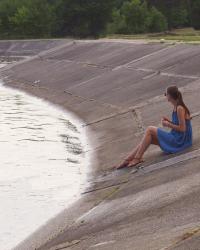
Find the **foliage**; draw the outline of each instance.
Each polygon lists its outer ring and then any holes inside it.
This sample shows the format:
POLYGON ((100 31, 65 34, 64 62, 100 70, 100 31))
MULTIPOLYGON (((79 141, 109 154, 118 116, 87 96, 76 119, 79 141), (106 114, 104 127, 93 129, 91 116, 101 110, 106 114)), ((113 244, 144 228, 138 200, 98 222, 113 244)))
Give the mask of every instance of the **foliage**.
POLYGON ((154 7, 152 7, 150 11, 150 18, 149 27, 148 27, 150 32, 161 32, 167 30, 168 26, 167 20, 166 19, 164 15, 154 7))
POLYGON ((55 0, 0 0, 0 38, 27 38, 60 37, 72 36, 77 37, 98 37, 107 34, 132 34, 150 32, 161 32, 169 29, 187 27, 193 27, 200 30, 200 0, 55 0))
POLYGON ((0 5, 0 30, 1 36, 13 37, 19 38, 22 37, 45 37, 50 36, 53 23, 54 19, 54 15, 51 7, 48 2, 49 1, 43 0, 33 0, 35 1, 29 0, 1 0, 0 5))
POLYGON ((120 10, 114 10, 112 17, 112 22, 108 24, 107 31, 109 34, 115 33, 132 34, 136 33, 153 32, 158 32, 163 31, 167 29, 167 23, 166 19, 163 14, 154 7, 149 8, 146 1, 136 0, 130 0, 132 1, 127 1, 122 5, 120 10))
POLYGON ((192 1, 191 10, 191 20, 192 26, 196 29, 200 30, 200 0, 194 0, 192 1))
POLYGON ((113 6, 113 0, 83 0, 85 1, 77 0, 60 0, 55 9, 57 16, 57 23, 56 34, 61 35, 70 35, 83 37, 90 36, 98 36, 104 29, 107 22, 110 18, 113 6))

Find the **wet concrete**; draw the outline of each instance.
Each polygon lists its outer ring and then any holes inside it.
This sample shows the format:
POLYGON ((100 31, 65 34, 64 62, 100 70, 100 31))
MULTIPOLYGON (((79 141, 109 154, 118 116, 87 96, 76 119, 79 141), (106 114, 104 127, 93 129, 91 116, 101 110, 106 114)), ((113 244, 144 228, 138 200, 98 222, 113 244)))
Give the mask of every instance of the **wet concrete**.
POLYGON ((1 71, 2 76, 7 84, 48 100, 77 114, 84 122, 83 126, 87 130, 93 132, 91 139, 94 143, 90 153, 96 157, 91 166, 90 179, 90 186, 85 191, 78 202, 55 218, 22 243, 17 249, 32 249, 36 248, 42 250, 70 249, 75 250, 98 249, 134 249, 147 250, 176 249, 186 249, 187 244, 191 244, 189 249, 197 250, 198 232, 194 230, 200 226, 199 215, 200 208, 199 183, 200 171, 199 167, 200 123, 200 106, 199 102, 200 92, 200 77, 199 73, 200 57, 200 46, 184 44, 170 44, 148 43, 141 41, 134 42, 105 40, 87 41, 80 41, 68 41, 64 44, 57 46, 10 67, 1 71), (130 170, 113 171, 112 167, 128 154, 141 139, 145 128, 150 125, 160 126, 161 115, 171 115, 172 107, 167 103, 163 94, 167 85, 176 84, 181 88, 185 101, 188 105, 193 115, 194 145, 181 154, 173 155, 164 155, 157 146, 151 146, 145 155, 145 162, 142 169, 136 171, 130 170), (148 171, 148 167, 152 169, 155 171, 148 171), (187 240, 183 235, 188 235, 187 240))

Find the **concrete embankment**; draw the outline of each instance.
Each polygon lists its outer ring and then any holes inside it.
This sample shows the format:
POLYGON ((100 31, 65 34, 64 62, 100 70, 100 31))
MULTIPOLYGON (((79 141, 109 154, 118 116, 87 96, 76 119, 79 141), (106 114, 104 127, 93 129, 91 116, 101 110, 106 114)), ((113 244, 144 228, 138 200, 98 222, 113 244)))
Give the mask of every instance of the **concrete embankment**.
POLYGON ((69 249, 76 250, 97 249, 102 250, 113 249, 122 250, 127 249, 136 250, 187 249, 188 244, 192 250, 198 249, 200 226, 200 171, 199 164, 200 152, 199 148, 200 142, 200 106, 199 102, 200 94, 200 45, 147 43, 141 41, 94 40, 75 41, 67 40, 47 40, 40 46, 37 41, 25 41, 26 45, 21 46, 24 41, 13 42, 13 48, 20 46, 20 50, 10 49, 8 56, 26 56, 23 50, 23 46, 29 47, 29 52, 29 57, 1 70, 2 79, 9 85, 48 100, 74 113, 84 120, 84 128, 92 132, 93 148, 90 153, 96 157, 91 166, 90 181, 90 187, 83 193, 82 198, 70 208, 64 211, 42 228, 23 242, 17 249, 36 249, 44 250, 69 249), (151 146, 145 156, 145 162, 142 168, 136 171, 132 169, 117 171, 112 170, 113 165, 120 162, 142 138, 145 128, 150 125, 160 126, 160 120, 163 115, 171 116, 172 108, 167 102, 163 94, 167 86, 175 84, 182 90, 185 101, 190 108, 193 115, 193 123, 194 143, 193 147, 181 154, 173 155, 164 155, 157 146, 151 146))

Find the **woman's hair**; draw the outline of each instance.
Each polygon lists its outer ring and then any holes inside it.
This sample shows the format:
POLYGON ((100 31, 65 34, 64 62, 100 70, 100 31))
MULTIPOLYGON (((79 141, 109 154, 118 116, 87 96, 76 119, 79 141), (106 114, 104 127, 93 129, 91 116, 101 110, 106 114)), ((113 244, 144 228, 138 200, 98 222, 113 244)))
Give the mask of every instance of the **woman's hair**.
POLYGON ((174 86, 169 86, 167 89, 167 94, 168 94, 175 100, 177 100, 177 106, 179 105, 183 106, 188 114, 190 115, 190 111, 189 110, 185 104, 183 100, 182 95, 177 86, 173 85, 174 86))

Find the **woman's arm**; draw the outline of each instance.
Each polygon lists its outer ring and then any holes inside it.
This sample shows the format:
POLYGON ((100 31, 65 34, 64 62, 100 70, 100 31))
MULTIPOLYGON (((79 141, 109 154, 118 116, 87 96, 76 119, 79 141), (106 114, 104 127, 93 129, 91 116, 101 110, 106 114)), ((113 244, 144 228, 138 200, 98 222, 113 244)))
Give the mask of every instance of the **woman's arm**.
POLYGON ((179 123, 179 125, 176 125, 170 122, 166 121, 163 122, 163 125, 172 129, 174 129, 178 131, 185 132, 186 128, 185 119, 185 110, 182 106, 178 106, 177 108, 177 112, 179 123))

